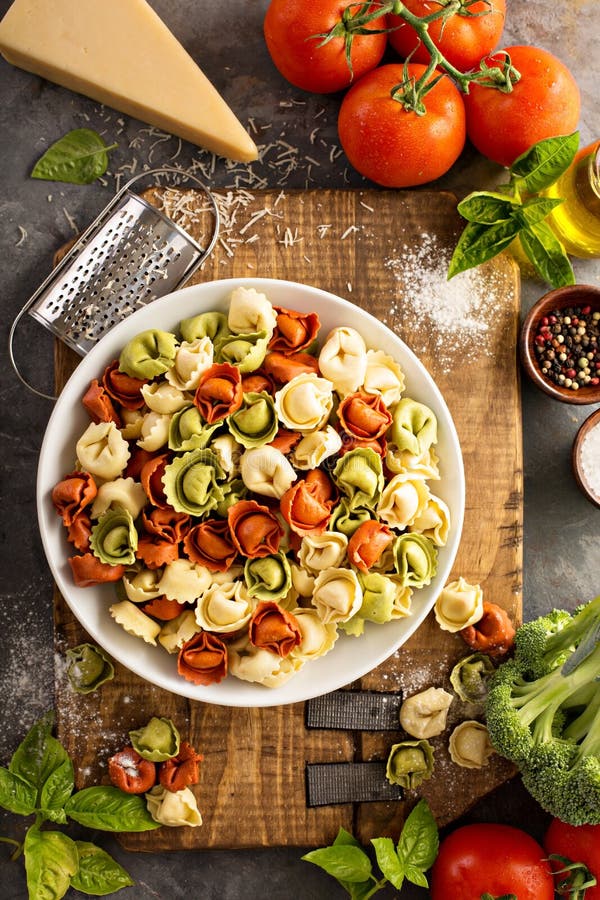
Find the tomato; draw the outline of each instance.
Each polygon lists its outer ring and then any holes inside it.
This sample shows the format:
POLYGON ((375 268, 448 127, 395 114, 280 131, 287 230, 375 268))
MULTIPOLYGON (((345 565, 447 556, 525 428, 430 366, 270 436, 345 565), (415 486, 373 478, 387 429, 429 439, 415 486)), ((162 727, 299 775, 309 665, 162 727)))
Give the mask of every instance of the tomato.
MULTIPOLYGON (((342 90, 379 63, 387 46, 387 35, 376 31, 386 27, 386 17, 379 17, 366 26, 373 34, 353 34, 351 49, 352 72, 346 58, 344 34, 333 38, 321 46, 323 38, 316 36, 328 33, 341 23, 345 10, 347 18, 358 11, 356 0, 271 0, 264 21, 264 34, 268 50, 275 65, 283 76, 292 84, 304 90, 316 93, 328 93, 342 90)), ((378 5, 369 6, 369 12, 375 11, 378 5)))
POLYGON ((467 134, 472 143, 483 155, 504 166, 510 166, 514 160, 538 141, 552 136, 568 134, 576 130, 580 113, 580 94, 576 81, 566 66, 552 54, 542 49, 526 46, 512 46, 489 57, 487 61, 489 65, 501 65, 506 51, 521 77, 510 93, 472 83, 464 99, 467 116, 467 134))
MULTIPOLYGON (((447 19, 442 26, 442 18, 429 23, 428 33, 435 45, 451 65, 463 72, 479 67, 480 60, 487 56, 497 45, 503 30, 507 0, 478 0, 470 5, 466 6, 463 14, 459 11, 447 19)), ((419 40, 414 29, 398 16, 389 16, 388 26, 395 29, 388 34, 389 44, 405 59, 414 50, 410 61, 415 62, 427 63, 430 58, 429 52, 419 40)), ((404 0, 405 7, 412 13, 420 17, 427 16, 441 9, 440 3, 435 0, 404 0)))
POLYGON ((495 898, 512 893, 520 900, 554 900, 554 886, 552 874, 543 849, 531 836, 519 829, 508 825, 483 823, 460 827, 443 840, 431 874, 431 900, 480 900, 486 892, 495 898))
MULTIPOLYGON (((423 116, 405 108, 401 99, 395 99, 392 95, 393 90, 404 81, 403 64, 386 64, 364 75, 346 94, 341 105, 338 120, 338 129, 341 145, 354 168, 369 179, 385 187, 405 187, 419 185, 440 177, 452 166, 462 151, 465 141, 465 112, 461 94, 448 76, 442 75, 440 80, 424 97, 426 112, 423 116)), ((427 70, 423 64, 408 64, 409 79, 417 79, 427 70)), ((432 80, 441 73, 435 72, 428 80, 432 80)))
MULTIPOLYGON (((547 854, 556 854, 576 863, 582 863, 589 873, 596 878, 596 885, 585 889, 585 900, 600 900, 600 825, 590 825, 574 826, 563 823, 557 819, 553 819, 544 838, 544 846, 547 854)), ((567 891, 558 891, 558 883, 563 876, 556 876, 557 891, 560 896, 571 896, 567 891)), ((560 868, 560 863, 552 861, 553 868, 560 868)))

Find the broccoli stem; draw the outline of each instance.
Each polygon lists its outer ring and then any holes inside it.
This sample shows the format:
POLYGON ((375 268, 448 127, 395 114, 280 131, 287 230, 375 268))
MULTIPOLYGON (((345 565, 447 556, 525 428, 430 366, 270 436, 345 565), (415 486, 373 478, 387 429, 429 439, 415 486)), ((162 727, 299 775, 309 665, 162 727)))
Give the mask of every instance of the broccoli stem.
POLYGON ((581 639, 589 633, 594 626, 598 627, 600 623, 600 595, 580 609, 566 626, 548 637, 545 645, 544 656, 546 662, 550 664, 564 653, 578 645, 581 639))

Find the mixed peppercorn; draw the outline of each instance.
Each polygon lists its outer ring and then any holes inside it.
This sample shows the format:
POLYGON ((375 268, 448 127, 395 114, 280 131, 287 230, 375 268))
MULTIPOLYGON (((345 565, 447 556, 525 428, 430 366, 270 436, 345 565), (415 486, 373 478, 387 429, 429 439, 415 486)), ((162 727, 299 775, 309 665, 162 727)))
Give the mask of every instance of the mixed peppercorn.
POLYGON ((575 391, 581 388, 600 384, 600 311, 592 310, 590 306, 556 309, 550 314, 541 318, 534 340, 536 353, 542 374, 557 385, 575 391))

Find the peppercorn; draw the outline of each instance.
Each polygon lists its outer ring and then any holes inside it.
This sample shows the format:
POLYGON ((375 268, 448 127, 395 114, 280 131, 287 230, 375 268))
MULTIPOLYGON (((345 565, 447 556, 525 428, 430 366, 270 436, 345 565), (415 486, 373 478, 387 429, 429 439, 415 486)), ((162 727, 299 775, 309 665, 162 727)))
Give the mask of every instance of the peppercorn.
POLYGON ((534 339, 534 346, 542 374, 552 382, 575 391, 590 386, 595 386, 600 383, 600 310, 592 311, 590 306, 552 310, 551 314, 541 318, 534 339))

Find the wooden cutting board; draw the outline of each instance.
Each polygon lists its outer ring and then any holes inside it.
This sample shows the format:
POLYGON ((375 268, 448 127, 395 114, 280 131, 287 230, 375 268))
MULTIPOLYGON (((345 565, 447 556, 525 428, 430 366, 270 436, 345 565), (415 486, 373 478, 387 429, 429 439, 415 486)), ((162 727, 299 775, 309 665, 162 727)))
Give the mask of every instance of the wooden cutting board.
MULTIPOLYGON (((453 574, 482 585, 485 597, 505 607, 516 624, 521 620, 522 535, 522 463, 520 403, 516 344, 519 310, 519 275, 514 261, 504 254, 479 269, 459 292, 453 284, 445 290, 440 274, 462 227, 453 195, 435 192, 311 191, 220 194, 224 221, 216 250, 192 280, 247 276, 279 277, 318 286, 361 305, 390 326, 414 349, 439 384, 456 423, 464 457, 467 491, 465 525, 453 574)), ((305 763, 383 760, 402 733, 363 733, 305 729, 303 704, 261 709, 232 709, 187 700, 150 685, 117 664, 116 678, 91 695, 75 695, 64 680, 63 651, 87 638, 58 592, 55 601, 57 734, 77 763, 77 788, 106 781, 106 759, 126 742, 128 731, 145 723, 151 715, 172 717, 183 735, 203 752, 202 780, 196 791, 205 824, 200 828, 165 828, 140 835, 122 836, 128 849, 244 848, 286 845, 303 847, 330 844, 341 825, 366 843, 375 835, 397 836, 407 812, 419 796, 426 797, 440 826, 453 820, 515 772, 511 766, 496 755, 479 771, 453 765, 446 749, 451 725, 472 715, 473 711, 456 699, 451 707, 448 731, 432 741, 436 750, 435 776, 403 802, 348 804, 307 809, 305 798, 305 763)), ((405 691, 406 696, 431 685, 449 688, 449 671, 466 649, 461 637, 442 632, 431 615, 408 643, 353 688, 405 691)), ((60 342, 56 347, 57 386, 61 387, 79 359, 60 342)), ((179 206, 199 210, 197 195, 188 195, 179 206)), ((199 224, 187 226, 201 234, 206 222, 199 213, 199 224)))

